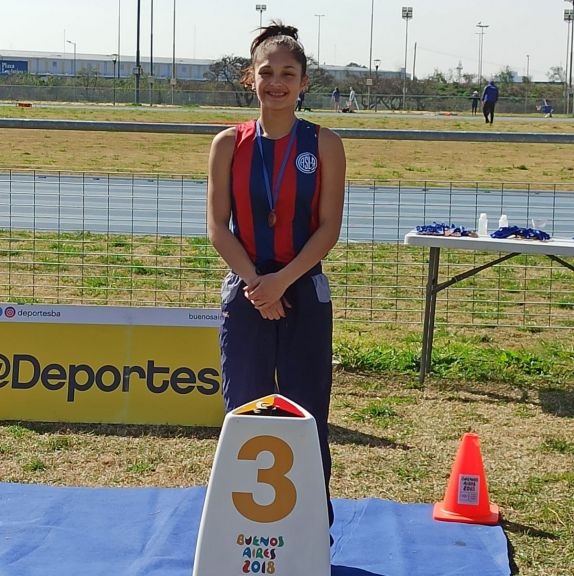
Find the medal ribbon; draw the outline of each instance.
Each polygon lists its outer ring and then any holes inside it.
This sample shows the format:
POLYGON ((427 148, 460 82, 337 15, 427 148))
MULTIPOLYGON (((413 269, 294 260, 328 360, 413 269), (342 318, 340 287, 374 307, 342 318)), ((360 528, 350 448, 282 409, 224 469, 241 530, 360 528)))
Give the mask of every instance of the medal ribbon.
POLYGON ((263 166, 263 177, 271 213, 275 213, 275 207, 277 203, 280 187, 288 159, 290 155, 296 134, 296 130, 299 120, 297 119, 294 123, 291 130, 289 142, 278 174, 273 192, 271 190, 271 182, 268 170, 266 164, 263 150, 261 126, 258 119, 256 123, 256 138, 263 166))

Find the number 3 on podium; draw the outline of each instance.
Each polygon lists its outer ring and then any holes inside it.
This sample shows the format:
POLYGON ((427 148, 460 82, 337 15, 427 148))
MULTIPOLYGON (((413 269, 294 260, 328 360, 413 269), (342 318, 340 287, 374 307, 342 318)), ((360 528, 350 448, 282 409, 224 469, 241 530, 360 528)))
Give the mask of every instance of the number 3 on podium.
POLYGON ((251 492, 232 492, 233 502, 238 512, 247 519, 260 523, 270 523, 279 521, 287 517, 294 509, 297 499, 297 491, 292 481, 285 476, 292 468, 294 459, 293 452, 290 446, 283 440, 277 437, 267 435, 254 437, 247 441, 240 449, 238 455, 238 460, 256 460, 258 455, 263 452, 270 452, 275 460, 271 468, 258 468, 257 481, 271 486, 275 493, 275 499, 268 505, 259 505, 255 501, 251 492))

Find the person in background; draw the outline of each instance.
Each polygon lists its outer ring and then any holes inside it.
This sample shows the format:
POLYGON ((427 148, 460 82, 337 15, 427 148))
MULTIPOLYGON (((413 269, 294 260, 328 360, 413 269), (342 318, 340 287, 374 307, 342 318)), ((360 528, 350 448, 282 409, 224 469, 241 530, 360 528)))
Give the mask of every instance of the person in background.
POLYGON ((348 105, 349 111, 353 111, 353 107, 354 105, 355 109, 359 110, 359 106, 356 98, 356 94, 352 86, 351 85, 348 101, 348 105))
POLYGON ((340 101, 340 92, 338 87, 335 87, 334 91, 332 92, 331 99, 334 105, 334 108, 336 112, 341 112, 340 101))
POLYGON ((213 245, 231 269, 222 286, 222 323, 220 331, 223 400, 227 411, 278 391, 314 415, 317 426, 331 523, 334 517, 329 497, 331 459, 328 441, 328 417, 332 380, 332 305, 328 278, 323 274, 321 262, 338 240, 341 226, 345 186, 345 154, 341 139, 333 131, 296 117, 295 107, 298 96, 307 84, 307 59, 296 28, 272 21, 251 43, 251 63, 242 80, 245 86, 254 87, 260 104, 259 117, 220 132, 214 139, 210 151, 208 176, 208 234, 213 245))
POLYGON ((305 96, 305 91, 303 90, 301 90, 298 96, 296 106, 296 111, 301 111, 305 96))
POLYGON ((493 80, 491 80, 484 89, 482 96, 483 110, 483 114, 485 118, 485 122, 492 124, 493 122, 495 107, 499 97, 499 91, 493 80))
POLYGON ((478 90, 474 90, 471 96, 472 115, 476 115, 478 110, 478 105, 480 100, 480 96, 478 90))

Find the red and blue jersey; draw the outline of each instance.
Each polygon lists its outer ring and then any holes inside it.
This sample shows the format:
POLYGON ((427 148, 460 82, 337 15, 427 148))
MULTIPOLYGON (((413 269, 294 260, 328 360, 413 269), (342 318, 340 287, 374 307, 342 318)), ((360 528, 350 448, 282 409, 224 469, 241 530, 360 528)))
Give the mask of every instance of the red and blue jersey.
MULTIPOLYGON (((276 221, 275 226, 270 226, 268 219, 271 209, 266 189, 263 162, 256 140, 256 120, 237 125, 235 147, 233 156, 231 186, 232 230, 255 264, 272 261, 285 265, 298 254, 318 226, 320 183, 320 165, 318 143, 320 126, 299 118, 294 142, 282 177, 275 207, 276 221)), ((276 141, 262 137, 263 152, 272 190, 275 190, 276 180, 289 144, 290 134, 276 141)))

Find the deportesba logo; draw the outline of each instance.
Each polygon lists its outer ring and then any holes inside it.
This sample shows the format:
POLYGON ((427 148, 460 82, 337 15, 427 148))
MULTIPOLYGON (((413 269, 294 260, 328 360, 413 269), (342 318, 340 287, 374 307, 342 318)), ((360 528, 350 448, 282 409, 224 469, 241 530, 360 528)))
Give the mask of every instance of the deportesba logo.
POLYGON ((24 354, 15 354, 10 358, 0 353, 0 389, 7 386, 21 390, 30 389, 39 384, 48 390, 55 391, 67 388, 67 402, 74 402, 77 392, 84 392, 95 386, 101 391, 108 393, 119 391, 125 393, 130 392, 130 387, 144 382, 150 393, 161 394, 171 388, 175 393, 184 395, 196 391, 203 395, 214 395, 220 390, 219 373, 216 369, 207 367, 200 369, 197 373, 187 367, 172 368, 157 365, 153 360, 148 360, 145 366, 136 365, 124 366, 120 368, 108 364, 96 367, 85 364, 73 364, 65 365, 54 363, 43 365, 34 355, 24 354))
POLYGON ((316 156, 309 152, 303 152, 297 156, 296 161, 296 165, 298 170, 304 173, 309 174, 313 173, 316 171, 318 163, 316 156))
POLYGON ((3 312, 5 316, 7 318, 12 318, 15 316, 16 312, 15 308, 11 306, 7 306, 3 311, 1 307, 0 310, 0 316, 1 316, 3 312))

